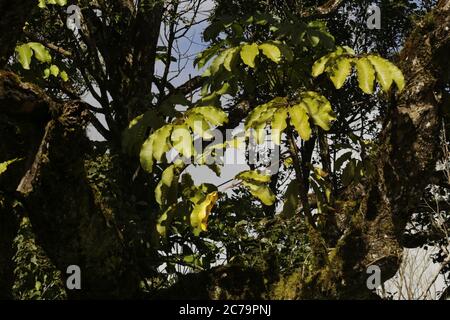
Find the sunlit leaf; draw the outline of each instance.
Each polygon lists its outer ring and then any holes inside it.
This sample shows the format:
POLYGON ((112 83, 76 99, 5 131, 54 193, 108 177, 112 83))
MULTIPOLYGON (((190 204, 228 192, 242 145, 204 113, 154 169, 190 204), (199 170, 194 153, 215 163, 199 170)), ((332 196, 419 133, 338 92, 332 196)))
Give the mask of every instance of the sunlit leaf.
POLYGON ((258 44, 254 43, 252 44, 245 44, 242 48, 240 54, 242 61, 247 65, 252 68, 255 68, 255 58, 258 56, 259 52, 258 44))
POLYGON ((264 43, 264 44, 259 45, 259 48, 265 56, 271 60, 276 63, 279 63, 281 60, 281 53, 280 49, 276 45, 268 43, 264 43))
POLYGON ((367 58, 363 57, 363 58, 357 60, 356 63, 356 68, 358 76, 358 80, 359 86, 364 93, 368 94, 372 94, 374 90, 375 72, 375 71, 372 64, 367 58))
POLYGON ((302 139, 306 141, 310 139, 312 131, 309 122, 309 118, 307 112, 306 113, 307 108, 304 103, 300 103, 289 108, 289 112, 291 123, 299 134, 302 139))
POLYGON ((198 236, 202 231, 207 231, 207 221, 211 211, 218 199, 218 192, 215 191, 207 195, 205 199, 194 207, 190 217, 190 221, 193 228, 194 234, 198 236))

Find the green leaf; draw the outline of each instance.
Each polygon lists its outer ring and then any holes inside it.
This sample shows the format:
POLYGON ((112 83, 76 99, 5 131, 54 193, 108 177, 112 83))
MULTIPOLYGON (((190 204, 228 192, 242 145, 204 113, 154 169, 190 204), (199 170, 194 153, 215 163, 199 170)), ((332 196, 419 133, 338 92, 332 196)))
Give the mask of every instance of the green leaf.
POLYGON ((264 43, 264 44, 259 45, 259 49, 262 51, 265 56, 274 62, 278 64, 281 60, 281 53, 280 49, 276 45, 268 43, 264 43))
POLYGON ((154 157, 157 161, 159 163, 161 162, 163 157, 172 147, 169 139, 171 135, 173 127, 172 125, 165 125, 153 133, 154 138, 153 149, 153 155, 154 157))
POLYGON ((177 190, 179 173, 178 169, 182 167, 175 165, 171 165, 163 171, 160 182, 158 184, 155 190, 155 199, 159 205, 163 208, 165 208, 169 205, 174 204, 177 200, 177 190))
POLYGON ((193 141, 191 133, 187 125, 175 125, 173 129, 171 136, 172 144, 175 149, 179 152, 179 154, 184 156, 187 158, 191 158, 194 153, 193 141))
POLYGON ((214 191, 206 196, 204 200, 195 206, 191 214, 190 219, 191 224, 194 230, 194 234, 197 236, 203 231, 207 231, 207 221, 210 214, 214 206, 218 199, 218 192, 214 191))
POLYGON ((306 113, 307 108, 304 103, 300 103, 289 108, 289 112, 291 123, 299 134, 302 139, 306 141, 310 139, 312 131, 309 122, 309 118, 307 112, 306 113))
POLYGON ((376 71, 377 75, 376 74, 377 79, 381 86, 384 92, 388 92, 393 82, 393 78, 392 71, 390 64, 388 61, 378 56, 370 55, 367 57, 369 60, 373 65, 376 71))
POLYGON ((259 52, 258 44, 254 43, 252 44, 247 44, 243 45, 240 54, 242 61, 248 66, 252 68, 255 68, 255 58, 258 56, 259 52))
POLYGON ((232 49, 226 49, 222 51, 221 51, 214 61, 212 62, 210 67, 208 68, 202 76, 205 77, 215 75, 220 69, 220 68, 224 63, 225 59, 230 51, 232 49))
POLYGON ((280 108, 274 113, 273 117, 272 126, 271 131, 272 129, 272 140, 275 144, 280 145, 281 143, 281 137, 283 132, 287 127, 287 122, 288 112, 287 108, 280 108))
POLYGON ((272 178, 268 175, 264 175, 257 171, 253 170, 250 170, 239 173, 235 178, 235 179, 249 181, 249 182, 264 183, 269 183, 271 179, 272 178))
POLYGON ((33 51, 34 51, 34 55, 36 59, 43 63, 51 63, 52 59, 49 50, 46 49, 45 46, 40 43, 34 42, 29 42, 28 44, 33 51))
POLYGON ((67 82, 69 80, 68 73, 67 75, 66 71, 62 71, 60 74, 61 79, 65 82, 67 82))
POLYGON ((313 119, 314 123, 326 131, 330 131, 331 122, 336 119, 330 103, 325 97, 320 95, 315 92, 310 91, 302 95, 302 101, 306 106, 307 110, 306 110, 310 117, 313 119))
POLYGON ((55 77, 57 77, 59 73, 59 67, 55 65, 51 65, 49 69, 50 69, 51 76, 52 74, 55 77))
POLYGON ((19 62, 25 70, 30 70, 31 56, 32 58, 33 52, 31 48, 28 44, 24 44, 19 46, 15 49, 18 54, 18 60, 19 62))
POLYGON ((194 66, 195 65, 200 69, 204 67, 208 61, 212 59, 217 53, 221 48, 221 44, 219 43, 217 44, 212 46, 208 48, 199 54, 196 58, 194 62, 194 66))
POLYGON ((237 61, 238 55, 241 49, 240 47, 236 47, 234 48, 233 48, 229 51, 228 52, 224 60, 224 67, 227 71, 232 72, 232 71, 235 67, 237 63, 237 61))
POLYGON ((405 79, 403 74, 401 70, 395 65, 391 63, 390 62, 390 66, 392 77, 394 81, 398 88, 399 92, 403 91, 403 90, 405 86, 405 79))
POLYGON ((205 118, 211 125, 215 126, 219 126, 224 124, 228 122, 228 117, 226 113, 221 109, 217 107, 209 106, 203 106, 201 107, 197 107, 190 110, 189 109, 189 113, 194 113, 199 114, 205 118))
POLYGON ((274 99, 253 109, 247 117, 245 121, 245 130, 252 128, 256 129, 257 127, 261 127, 262 124, 266 124, 273 116, 275 112, 278 108, 283 107, 287 105, 287 99, 283 97, 278 97, 274 99))
POLYGON ((149 128, 156 129, 160 128, 166 123, 153 108, 132 120, 130 123, 128 128, 124 130, 122 137, 122 142, 123 150, 127 153, 134 156, 138 155, 143 143, 148 137, 147 131, 148 133, 149 128))
POLYGON ((267 185, 263 184, 260 184, 247 181, 242 181, 243 185, 248 188, 251 194, 255 197, 259 199, 263 204, 267 206, 271 206, 275 203, 276 197, 267 185))
POLYGON ((338 57, 330 67, 328 71, 330 75, 330 78, 336 88, 336 89, 340 89, 344 85, 345 81, 350 74, 352 68, 351 63, 352 59, 347 57, 340 57, 339 59, 338 57))
POLYGON ((141 148, 140 155, 140 162, 143 169, 149 173, 153 172, 153 151, 154 139, 154 135, 151 135, 144 143, 141 148))
POLYGON ((20 159, 18 158, 4 162, 0 163, 0 175, 2 175, 7 170, 10 165, 19 161, 23 160, 23 158, 20 159))
POLYGON ((48 79, 50 75, 50 69, 48 68, 47 67, 44 71, 44 79, 48 79))
POLYGON ((312 68, 312 75, 313 77, 317 77, 322 74, 325 70, 327 64, 330 59, 330 55, 325 55, 327 56, 324 56, 315 62, 312 68))
POLYGON ((210 131, 210 125, 202 115, 198 113, 191 113, 187 115, 186 123, 191 129, 194 133, 206 140, 209 140, 213 138, 213 136, 210 131))
POLYGON ((356 67, 358 76, 358 80, 359 86, 364 93, 368 94, 372 94, 374 90, 375 71, 371 61, 364 57, 362 58, 357 60, 356 63, 356 67))
POLYGON ((273 205, 276 199, 275 195, 273 193, 267 184, 270 182, 270 176, 261 174, 259 171, 252 170, 242 172, 234 178, 238 180, 241 180, 243 185, 248 188, 250 192, 253 196, 257 198, 264 204, 268 206, 273 205))

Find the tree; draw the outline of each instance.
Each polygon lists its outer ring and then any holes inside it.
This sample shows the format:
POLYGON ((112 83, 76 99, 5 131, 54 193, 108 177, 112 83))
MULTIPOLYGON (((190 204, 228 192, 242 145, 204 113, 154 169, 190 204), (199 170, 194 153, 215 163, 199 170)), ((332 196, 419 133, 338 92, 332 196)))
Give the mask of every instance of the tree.
MULTIPOLYGON (((0 215, 1 223, 0 272, 1 297, 13 298, 113 298, 136 297, 171 298, 375 298, 366 285, 368 266, 379 266, 383 283, 398 271, 403 247, 423 234, 407 233, 410 223, 427 224, 417 216, 419 202, 427 197, 426 188, 437 181, 436 165, 440 159, 442 124, 445 120, 450 72, 446 57, 450 44, 448 33, 450 2, 441 0, 431 8, 406 1, 395 4, 382 1, 383 12, 392 14, 387 37, 352 27, 365 20, 367 3, 351 4, 345 1, 275 1, 263 2, 218 1, 202 37, 210 44, 194 61, 206 73, 179 84, 185 58, 177 47, 190 30, 202 25, 204 1, 76 1, 82 15, 77 30, 66 29, 66 1, 41 1, 24 4, 29 10, 0 1, 1 10, 8 13, 0 25, 2 49, 0 59, 0 129, 4 138, 0 144, 0 215), (280 151, 280 170, 268 175, 263 162, 249 163, 249 170, 239 173, 233 180, 231 196, 222 186, 195 183, 185 162, 165 157, 172 150, 220 174, 221 163, 209 163, 225 149, 244 147, 255 149, 268 131, 280 151), (243 122, 247 134, 211 145, 211 129, 233 129, 243 122), (65 290, 66 268, 74 263, 82 268, 82 291, 65 290), (86 126, 92 125, 105 141, 95 142, 86 135, 86 126), (406 17, 421 15, 416 21, 400 18, 400 11, 406 17), (398 58, 395 52, 409 32, 398 58), (96 103, 81 98, 86 91, 96 103), (17 33, 4 32, 14 25, 17 33), (355 18, 348 23, 348 12, 355 18), (396 65, 384 58, 396 59, 396 65), (195 146, 205 146, 200 153, 195 146)), ((428 234, 418 245, 431 241, 447 241, 445 231, 436 239, 428 234)))

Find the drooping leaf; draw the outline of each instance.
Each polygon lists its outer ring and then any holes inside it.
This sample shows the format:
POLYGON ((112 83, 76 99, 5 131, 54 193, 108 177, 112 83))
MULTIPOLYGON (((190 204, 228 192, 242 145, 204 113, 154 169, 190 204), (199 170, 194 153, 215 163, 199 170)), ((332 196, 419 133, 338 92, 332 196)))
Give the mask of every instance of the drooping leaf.
POLYGON ((267 184, 270 182, 270 176, 261 174, 259 171, 251 170, 242 172, 234 178, 238 180, 241 180, 243 185, 248 188, 251 194, 260 200, 264 204, 268 206, 273 205, 276 199, 275 195, 273 193, 267 184))
POLYGON ((281 53, 280 49, 276 45, 269 43, 264 43, 260 45, 259 44, 259 48, 265 56, 274 62, 278 64, 281 60, 281 53))
POLYGON ((330 55, 325 55, 327 56, 324 56, 315 62, 312 68, 312 75, 313 77, 317 77, 323 73, 324 73, 326 66, 330 58, 330 55))
POLYGON ((248 188, 251 194, 255 197, 259 199, 263 204, 267 206, 271 206, 275 203, 276 197, 268 186, 264 184, 249 182, 251 181, 242 181, 243 185, 248 188))
POLYGON ((236 47, 228 51, 228 52, 224 60, 224 67, 227 71, 232 72, 237 63, 238 57, 238 55, 241 49, 240 47, 236 47))
POLYGON ((44 48, 46 47, 40 43, 34 42, 29 42, 28 44, 30 47, 34 52, 34 54, 35 58, 41 62, 46 63, 51 63, 52 59, 52 58, 48 49, 44 48))
POLYGON ((304 103, 300 103, 289 108, 289 112, 291 123, 299 134, 302 139, 306 141, 310 139, 312 131, 309 122, 309 118, 307 112, 306 113, 307 108, 304 103))
POLYGON ((177 200, 177 191, 179 174, 179 170, 182 166, 175 164, 171 165, 163 171, 160 182, 158 184, 155 190, 155 199, 159 205, 163 208, 165 208, 170 205, 175 203, 177 200))
POLYGON ((175 125, 173 129, 171 136, 172 145, 179 153, 187 158, 191 158, 194 153, 193 141, 191 133, 187 125, 175 125))
POLYGON ((344 85, 345 81, 350 74, 352 69, 351 63, 352 59, 347 57, 341 57, 336 59, 329 69, 328 72, 330 75, 330 79, 333 83, 336 88, 336 89, 340 89, 344 85))
POLYGON ((210 66, 205 72, 203 75, 203 77, 211 76, 216 74, 220 69, 220 68, 224 63, 225 59, 230 51, 232 49, 226 49, 219 53, 219 54, 213 61, 210 66))
POLYGON ((305 93, 302 97, 302 101, 306 106, 307 112, 309 116, 313 119, 314 123, 326 131, 330 131, 331 123, 332 121, 337 120, 335 116, 330 103, 325 97, 320 95, 315 92, 310 91, 305 93))
POLYGON ((288 112, 287 108, 280 108, 274 113, 273 118, 271 132, 272 136, 272 140, 275 144, 280 145, 281 143, 281 137, 283 132, 287 127, 287 122, 288 112))
POLYGON ((141 148, 140 155, 140 162, 143 169, 149 173, 153 172, 153 162, 154 164, 153 157, 153 156, 154 134, 153 136, 152 134, 143 144, 141 148))
POLYGON ((259 52, 258 44, 254 43, 252 44, 247 44, 243 45, 240 54, 242 61, 248 66, 252 68, 255 68, 255 58, 258 56, 259 52))
POLYGON ((382 88, 384 92, 388 92, 393 82, 393 78, 392 71, 390 65, 390 63, 386 60, 378 56, 372 55, 370 55, 367 57, 374 67, 376 71, 376 77, 382 88))
POLYGON ((239 180, 252 181, 252 182, 265 183, 269 183, 271 179, 270 175, 265 175, 257 171, 253 170, 247 170, 249 171, 244 171, 238 174, 235 178, 239 180))
POLYGON ((252 128, 256 129, 257 127, 261 127, 262 124, 266 124, 271 119, 278 108, 283 107, 287 105, 287 99, 283 97, 278 97, 268 102, 256 107, 250 113, 245 122, 245 130, 252 128))
POLYGON ((191 113, 195 113, 199 114, 205 118, 208 122, 215 126, 219 126, 224 124, 228 122, 228 117, 226 113, 221 109, 216 107, 210 106, 201 106, 203 107, 198 107, 194 108, 189 111, 191 113))
POLYGON ((153 133, 154 137, 153 150, 153 155, 159 164, 162 160, 162 159, 166 152, 168 152, 172 147, 170 143, 170 139, 169 139, 171 135, 173 127, 172 125, 165 125, 153 133))
POLYGON ((390 62, 390 67, 393 80, 397 86, 399 92, 403 91, 403 90, 405 86, 405 79, 403 74, 401 70, 395 65, 391 63, 390 62))
POLYGON ((375 72, 375 71, 372 64, 367 58, 363 57, 363 58, 357 60, 356 63, 356 67, 358 78, 358 80, 359 86, 364 93, 368 94, 372 94, 374 90, 375 72))
POLYGON ((28 44, 23 44, 17 47, 16 46, 16 51, 18 54, 18 60, 19 62, 25 70, 30 70, 31 56, 32 58, 33 52, 31 48, 28 44))
POLYGON ((210 125, 202 115, 198 113, 191 113, 187 116, 186 123, 191 129, 194 133, 206 140, 209 140, 213 138, 213 136, 210 131, 210 125))
POLYGON ((194 233, 197 237, 202 231, 207 231, 207 221, 211 211, 218 199, 218 192, 214 191, 206 196, 204 200, 195 206, 191 214, 190 219, 191 225, 193 228, 194 233))

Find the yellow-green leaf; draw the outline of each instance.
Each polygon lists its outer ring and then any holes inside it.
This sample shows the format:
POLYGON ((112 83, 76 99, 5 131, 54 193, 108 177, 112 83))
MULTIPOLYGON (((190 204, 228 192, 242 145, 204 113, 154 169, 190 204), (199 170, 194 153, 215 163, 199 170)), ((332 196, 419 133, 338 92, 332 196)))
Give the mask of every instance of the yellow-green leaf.
POLYGON ((50 63, 52 60, 49 50, 46 49, 45 46, 40 43, 34 42, 27 43, 34 52, 34 54, 35 58, 41 62, 46 63, 50 63))
POLYGON ((267 206, 271 206, 275 203, 276 197, 268 186, 264 184, 258 184, 247 181, 242 181, 243 185, 248 188, 251 194, 255 197, 259 199, 263 204, 267 206))
POLYGON ((150 173, 153 171, 153 151, 154 139, 154 135, 151 135, 144 143, 141 148, 140 155, 140 161, 142 168, 146 171, 150 173))
POLYGON ((163 171, 160 182, 158 184, 155 190, 155 198, 157 202, 160 206, 164 206, 166 202, 167 198, 167 193, 174 182, 175 174, 175 165, 171 165, 163 171))
POLYGON ((179 154, 184 156, 188 158, 192 157, 194 153, 193 141, 191 133, 187 125, 178 125, 174 127, 171 136, 172 144, 175 149, 179 152, 179 154))
POLYGON ((240 52, 241 48, 239 47, 235 47, 228 51, 228 52, 224 60, 224 67, 227 71, 231 72, 237 61, 238 53, 240 52))
POLYGON ((228 117, 226 113, 221 109, 217 107, 209 106, 203 106, 201 107, 197 107, 190 110, 189 113, 195 113, 199 114, 214 126, 219 126, 224 124, 228 122, 228 117))
POLYGON ((276 63, 279 63, 281 60, 281 53, 280 49, 276 45, 268 43, 264 43, 264 44, 259 45, 259 49, 263 52, 264 55, 271 60, 276 63))
POLYGON ((187 117, 186 122, 193 132, 199 136, 206 140, 209 140, 213 138, 213 136, 210 131, 210 126, 209 124, 201 114, 197 113, 190 113, 187 117))
POLYGON ((274 113, 273 118, 271 130, 272 138, 272 140, 275 144, 280 145, 281 143, 281 137, 283 132, 287 127, 287 119, 288 115, 287 108, 280 108, 274 113))
POLYGON ((61 79, 65 82, 67 82, 69 80, 68 73, 67 75, 66 71, 62 71, 60 74, 61 79))
POLYGON ((330 75, 330 79, 333 83, 336 88, 336 89, 340 89, 344 85, 345 81, 350 74, 352 69, 351 64, 352 59, 347 57, 338 57, 330 67, 328 71, 330 75))
POLYGON ((166 152, 170 150, 172 146, 171 146, 169 138, 171 135, 173 127, 172 125, 165 125, 153 133, 154 137, 153 148, 153 155, 159 164, 166 152))
POLYGON ((403 74, 401 70, 395 65, 391 63, 390 62, 390 67, 393 80, 397 86, 400 93, 403 90, 405 86, 405 79, 403 74))
POLYGON ((356 62, 356 66, 359 86, 364 93, 368 94, 372 94, 374 90, 375 71, 372 64, 367 58, 363 57, 363 58, 357 60, 356 62))
POLYGON ((2 175, 5 171, 6 173, 6 171, 10 165, 16 162, 23 160, 24 159, 20 159, 16 158, 17 159, 13 159, 5 162, 0 163, 0 175, 2 175))
POLYGON ((207 221, 211 211, 218 199, 218 192, 214 191, 206 196, 204 200, 195 206, 191 214, 190 219, 191 224, 194 229, 194 233, 197 237, 202 231, 207 231, 207 221))
POLYGON ((315 62, 312 68, 312 75, 313 77, 317 77, 322 74, 325 70, 327 64, 330 58, 330 55, 325 55, 327 56, 324 56, 315 62))
POLYGON ((270 175, 265 175, 257 171, 253 170, 247 170, 249 171, 244 171, 238 174, 235 178, 239 180, 251 181, 259 183, 269 183, 271 179, 270 175))
POLYGON ((55 65, 51 65, 49 69, 50 69, 51 76, 52 74, 55 77, 57 77, 59 73, 59 67, 55 65))
POLYGON ((309 119, 308 115, 306 111, 307 107, 304 103, 300 103, 289 108, 289 112, 291 123, 299 134, 302 139, 306 141, 310 139, 312 130, 309 123, 309 119))
POLYGON ((31 47, 27 44, 23 44, 17 47, 16 46, 16 51, 18 54, 18 60, 19 62, 25 70, 30 70, 31 56, 32 58, 33 53, 31 47))
POLYGON ((243 45, 240 54, 242 61, 247 65, 252 68, 255 68, 255 58, 258 56, 259 52, 258 44, 254 43, 252 44, 247 44, 243 45))
POLYGON ((393 82, 392 71, 390 64, 388 61, 378 56, 370 55, 367 57, 373 65, 376 71, 376 75, 377 79, 381 86, 383 90, 383 91, 388 92, 393 82))
POLYGON ((302 99, 306 107, 306 111, 315 124, 322 128, 323 130, 328 131, 330 130, 331 124, 332 121, 337 120, 335 116, 330 103, 325 97, 320 95, 315 92, 310 91, 303 94, 302 99))

